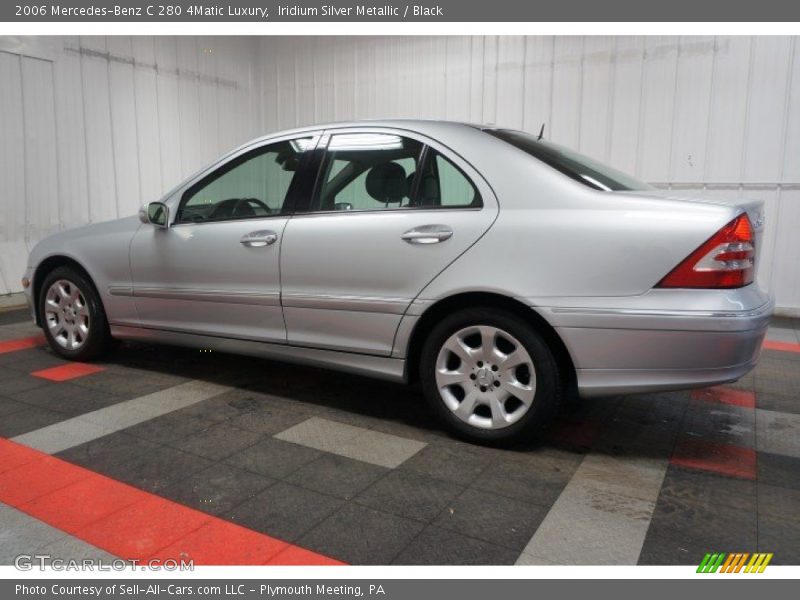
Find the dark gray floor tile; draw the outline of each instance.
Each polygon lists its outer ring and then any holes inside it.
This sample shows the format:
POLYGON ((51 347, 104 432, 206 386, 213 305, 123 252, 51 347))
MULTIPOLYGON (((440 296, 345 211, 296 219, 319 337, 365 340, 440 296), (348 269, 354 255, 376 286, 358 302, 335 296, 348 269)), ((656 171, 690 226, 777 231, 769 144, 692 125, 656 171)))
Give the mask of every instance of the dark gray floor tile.
POLYGON ((227 463, 268 477, 283 478, 309 463, 322 455, 320 451, 272 438, 265 438, 255 444, 225 459, 227 463))
POLYGON ((755 507, 745 510, 720 504, 715 506, 709 505, 702 499, 661 494, 656 504, 640 557, 640 564, 698 564, 707 551, 752 551, 757 545, 757 519, 755 507))
POLYGON ((461 485, 470 485, 490 463, 492 459, 491 453, 485 452, 485 449, 465 444, 432 444, 425 447, 402 464, 399 468, 405 471, 409 471, 443 481, 461 485))
POLYGON ((435 525, 495 544, 519 551, 523 549, 546 515, 548 508, 483 491, 469 488, 459 497, 434 521, 435 525))
POLYGON ((756 406, 760 409, 782 412, 793 414, 800 414, 800 366, 798 366, 798 392, 792 395, 788 395, 769 393, 765 392, 756 394, 756 406))
POLYGON ((277 482, 224 515, 227 520, 287 541, 294 541, 322 521, 342 505, 342 500, 283 482, 277 482))
POLYGON ((355 565, 385 565, 390 563, 419 533, 424 527, 422 523, 379 511, 353 503, 348 503, 299 540, 301 546, 355 565))
POLYGON ((176 442, 211 426, 214 422, 197 418, 185 414, 169 413, 126 429, 124 433, 160 444, 167 444, 176 442))
POLYGON ((214 460, 221 460, 254 444, 263 437, 259 434, 234 427, 226 423, 216 423, 189 436, 168 444, 175 448, 214 460))
POLYGON ((27 374, 20 374, 20 375, 3 380, 0 386, 0 392, 7 397, 12 397, 17 393, 40 387, 57 385, 44 379, 27 374))
POLYGON ((390 471, 387 468, 324 452, 323 455, 295 471, 287 477, 286 481, 305 488, 345 499, 350 499, 390 471))
POLYGON ((537 455, 528 457, 523 461, 497 460, 478 477, 473 484, 475 488, 547 507, 551 506, 561 493, 576 469, 578 463, 570 459, 550 455, 545 451, 537 455))
POLYGON ((139 456, 148 454, 158 449, 160 445, 128 435, 123 432, 117 432, 68 449, 57 454, 60 458, 99 472, 105 473, 117 463, 129 461, 139 456))
POLYGON ((764 515, 759 515, 758 524, 758 551, 774 553, 771 564, 782 565, 800 565, 800 521, 790 520, 764 515))
POLYGON ((26 408, 12 412, 4 416, 0 420, 0 436, 10 438, 42 428, 64 420, 66 418, 64 414, 53 411, 31 406, 27 406, 26 408))
POLYGON ((251 499, 275 482, 274 480, 224 464, 219 463, 194 474, 163 489, 160 494, 170 499, 214 515, 222 514, 251 499))
POLYGON ((211 466, 214 462, 199 456, 164 446, 159 446, 147 453, 138 453, 125 462, 116 462, 105 469, 104 473, 111 477, 124 481, 141 489, 160 494, 163 489, 198 472, 211 466))
POLYGON ((759 485, 762 484, 795 489, 800 489, 800 458, 762 452, 757 453, 758 467, 758 479, 759 485))
POLYGON ((433 526, 428 526, 394 559, 393 564, 410 565, 514 565, 519 553, 513 550, 462 535, 457 532, 433 526))
POLYGON ((120 402, 125 399, 96 390, 92 390, 67 383, 60 383, 56 385, 39 387, 14 394, 14 398, 32 405, 62 413, 67 417, 73 417, 107 407, 120 402))
POLYGON ((462 486, 445 482, 411 472, 395 470, 356 496, 355 501, 360 504, 401 516, 428 522, 436 518, 463 490, 462 486))
POLYGON ((786 521, 795 521, 800 522, 800 489, 773 486, 761 483, 758 483, 758 508, 759 516, 766 516, 786 521))
POLYGON ((717 506, 722 505, 745 511, 756 511, 756 482, 739 478, 727 477, 707 472, 686 469, 672 465, 667 468, 660 494, 676 502, 688 505, 693 505, 706 510, 712 510, 717 506))
POLYGON ((30 405, 19 401, 4 397, 0 396, 0 418, 5 416, 21 410, 30 408, 30 405))
POLYGON ((308 418, 306 414, 277 409, 267 408, 261 408, 258 410, 238 415, 231 418, 228 422, 233 426, 263 435, 273 435, 289 428, 299 423, 308 418))

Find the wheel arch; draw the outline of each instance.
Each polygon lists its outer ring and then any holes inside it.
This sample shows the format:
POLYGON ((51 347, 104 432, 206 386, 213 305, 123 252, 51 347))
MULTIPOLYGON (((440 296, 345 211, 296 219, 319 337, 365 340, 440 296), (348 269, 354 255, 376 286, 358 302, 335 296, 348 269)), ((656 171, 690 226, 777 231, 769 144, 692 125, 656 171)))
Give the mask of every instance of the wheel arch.
POLYGON ((533 308, 511 297, 492 292, 466 292, 447 297, 439 300, 425 310, 414 327, 409 338, 406 355, 407 359, 407 377, 410 383, 419 380, 419 361, 424 343, 434 326, 444 317, 458 310, 466 308, 483 307, 495 308, 505 310, 521 318, 533 327, 545 340, 555 357, 562 377, 567 387, 576 383, 576 372, 573 360, 565 344, 554 328, 533 308))
POLYGON ((68 266, 73 268, 80 272, 89 282, 93 287, 95 292, 102 303, 102 297, 99 292, 92 276, 84 266, 73 258, 66 255, 58 254, 47 257, 41 261, 34 272, 32 283, 34 310, 37 325, 42 326, 43 322, 40 312, 40 301, 43 283, 49 274, 59 267, 68 266))

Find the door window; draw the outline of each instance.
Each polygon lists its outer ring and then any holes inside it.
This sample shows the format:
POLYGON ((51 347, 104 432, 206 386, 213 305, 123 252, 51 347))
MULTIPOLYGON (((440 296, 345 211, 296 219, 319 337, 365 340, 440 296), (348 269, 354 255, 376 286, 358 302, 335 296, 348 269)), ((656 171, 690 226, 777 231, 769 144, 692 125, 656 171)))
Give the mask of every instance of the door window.
POLYGON ((305 137, 264 146, 233 160, 196 184, 185 193, 176 216, 176 223, 193 223, 267 217, 285 212, 285 204, 290 187, 300 166, 303 155, 312 148, 313 137, 305 137))
POLYGON ((480 196, 475 186, 464 173, 449 160, 436 150, 429 148, 419 181, 415 202, 416 206, 423 207, 461 208, 478 207, 482 205, 480 196))
POLYGON ((331 137, 322 171, 321 186, 312 206, 313 211, 357 211, 395 209, 410 206, 415 175, 424 145, 418 141, 390 134, 355 133, 351 134, 338 134, 331 137))
POLYGON ((482 206, 481 199, 476 187, 463 172, 441 153, 430 147, 423 153, 424 143, 393 134, 355 133, 333 135, 330 140, 322 168, 321 184, 312 204, 311 211, 367 211, 415 208, 469 208, 482 206))

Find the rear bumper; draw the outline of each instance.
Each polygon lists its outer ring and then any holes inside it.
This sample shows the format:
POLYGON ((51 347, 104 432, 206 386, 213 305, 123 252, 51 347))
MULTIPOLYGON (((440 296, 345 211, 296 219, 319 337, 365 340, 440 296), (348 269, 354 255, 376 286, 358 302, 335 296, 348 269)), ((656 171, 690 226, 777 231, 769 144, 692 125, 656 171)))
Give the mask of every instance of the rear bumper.
POLYGON ((646 308, 611 308, 550 307, 540 312, 552 323, 566 345, 575 366, 579 391, 584 396, 593 396, 684 389, 730 382, 741 378, 757 364, 775 301, 755 288, 742 291, 726 292, 728 302, 738 294, 738 302, 722 307, 716 302, 703 309, 699 300, 714 297, 704 292, 695 295, 682 291, 688 298, 694 298, 691 310, 678 310, 668 305, 675 300, 675 294, 664 294, 662 298, 670 300, 665 308, 656 308, 651 297, 646 308))

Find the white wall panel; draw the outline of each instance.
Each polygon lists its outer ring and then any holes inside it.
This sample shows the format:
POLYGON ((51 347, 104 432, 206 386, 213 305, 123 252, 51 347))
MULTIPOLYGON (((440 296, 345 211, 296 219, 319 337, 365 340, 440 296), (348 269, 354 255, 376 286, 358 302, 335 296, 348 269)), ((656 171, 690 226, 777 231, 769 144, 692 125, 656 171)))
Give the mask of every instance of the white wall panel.
POLYGON ((780 306, 800 311, 800 250, 795 233, 800 219, 800 44, 790 37, 506 37, 484 36, 199 38, 138 36, 130 38, 48 38, 46 45, 30 38, 0 53, 0 175, 5 185, 0 226, 0 292, 17 291, 26 253, 25 234, 32 241, 49 230, 131 214, 139 203, 157 197, 216 156, 262 133, 315 122, 382 117, 421 117, 492 123, 537 132, 544 122, 546 138, 574 147, 661 186, 725 197, 757 197, 767 201, 768 229, 761 255, 761 277, 774 289, 780 306), (36 162, 48 165, 48 175, 39 178, 36 162))
POLYGON ((155 200, 189 174, 227 149, 261 133, 260 86, 254 85, 254 66, 260 50, 257 40, 249 39, 138 37, 101 37, 15 38, 15 44, 0 42, 0 104, 0 181, 4 182, 0 200, 0 294, 19 291, 29 248, 42 237, 63 228, 135 214, 141 202, 155 200))

